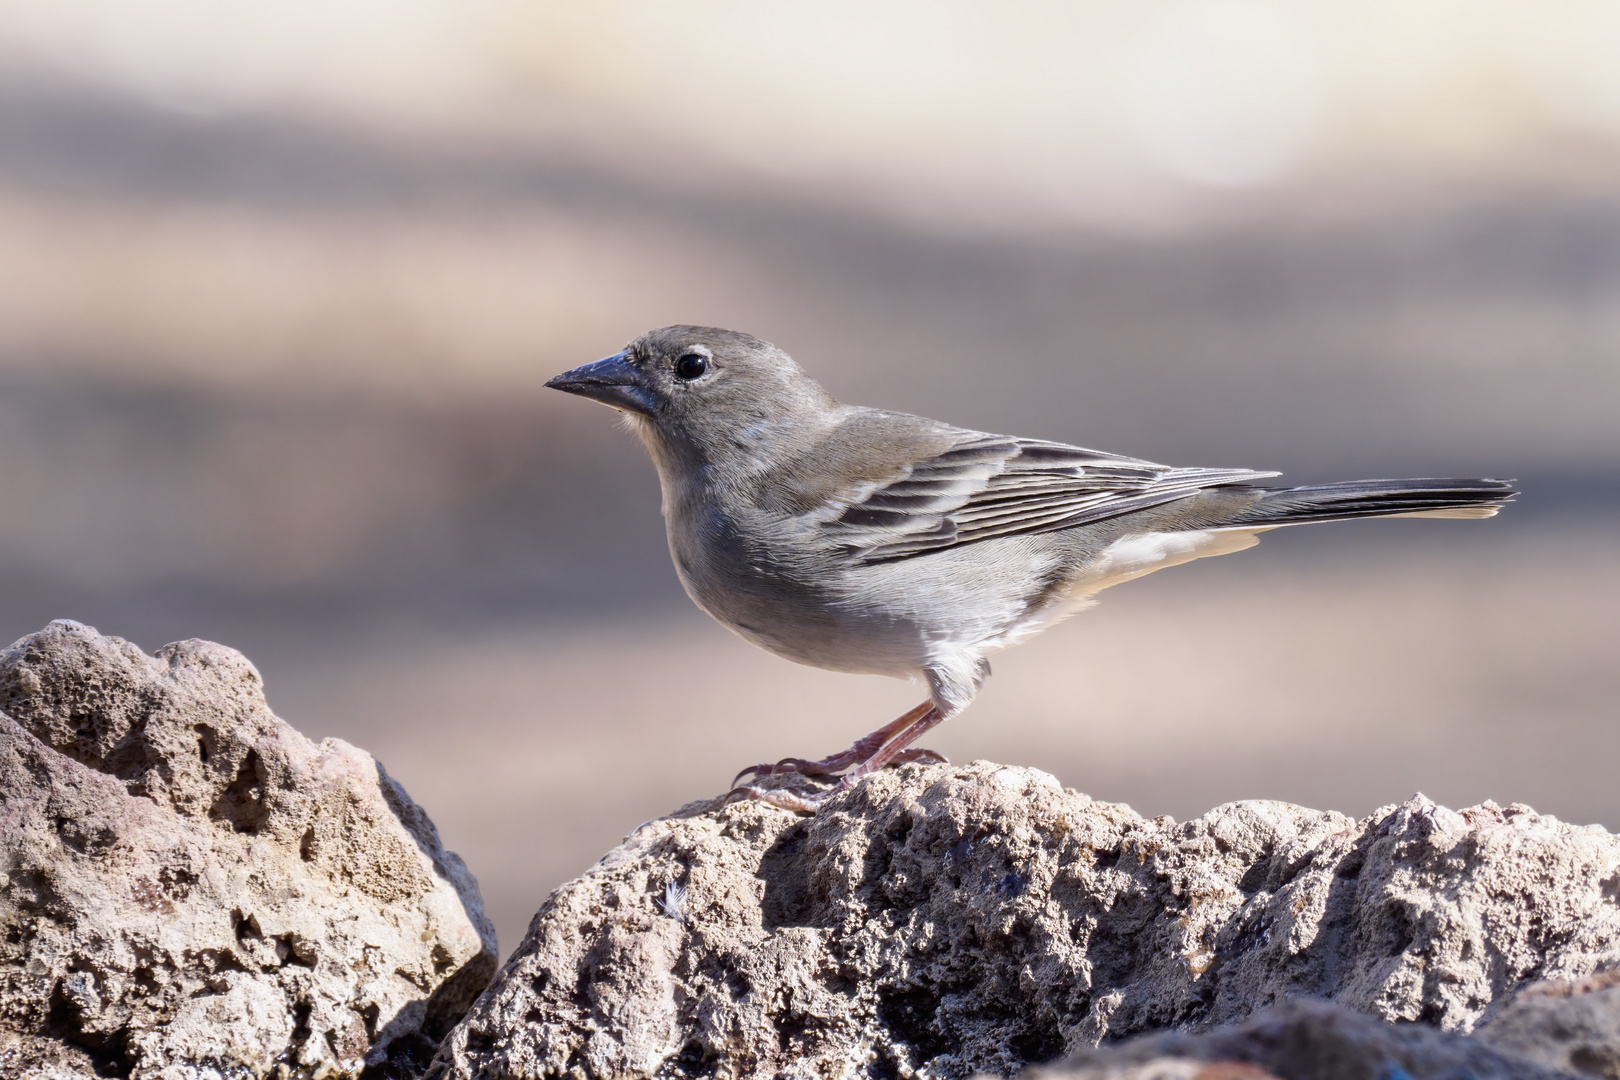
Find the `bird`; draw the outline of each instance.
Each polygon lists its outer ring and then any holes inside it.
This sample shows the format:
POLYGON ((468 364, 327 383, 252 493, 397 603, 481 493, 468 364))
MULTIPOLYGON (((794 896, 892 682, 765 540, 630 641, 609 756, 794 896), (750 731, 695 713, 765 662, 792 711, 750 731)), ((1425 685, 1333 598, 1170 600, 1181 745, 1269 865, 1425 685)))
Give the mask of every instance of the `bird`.
POLYGON ((1364 480, 1299 487, 1257 485, 1281 473, 1240 468, 1175 467, 1052 441, 985 433, 910 414, 839 403, 779 347, 748 334, 714 327, 674 325, 645 332, 616 353, 557 375, 545 385, 619 409, 649 452, 659 477, 669 550, 680 582, 696 605, 738 636, 781 657, 820 668, 919 679, 928 690, 925 701, 836 754, 753 765, 739 773, 729 794, 808 814, 878 769, 913 761, 944 762, 942 756, 914 745, 924 733, 965 709, 990 671, 987 655, 1027 639, 1090 604, 1101 590, 1161 569, 1251 547, 1262 532, 1281 527, 1365 517, 1485 518, 1493 515, 1517 494, 1508 481, 1481 479, 1364 480), (760 787, 762 776, 796 773, 788 786, 760 787))

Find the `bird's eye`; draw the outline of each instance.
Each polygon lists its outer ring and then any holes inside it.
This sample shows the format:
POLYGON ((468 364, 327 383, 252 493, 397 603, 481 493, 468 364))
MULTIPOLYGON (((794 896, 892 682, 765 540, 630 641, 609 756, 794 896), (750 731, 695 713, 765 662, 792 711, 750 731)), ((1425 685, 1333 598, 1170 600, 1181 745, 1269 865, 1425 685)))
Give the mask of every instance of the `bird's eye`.
POLYGON ((709 363, 708 358, 698 353, 689 353, 681 356, 675 363, 674 370, 678 378, 687 381, 696 379, 703 375, 708 369, 709 363))

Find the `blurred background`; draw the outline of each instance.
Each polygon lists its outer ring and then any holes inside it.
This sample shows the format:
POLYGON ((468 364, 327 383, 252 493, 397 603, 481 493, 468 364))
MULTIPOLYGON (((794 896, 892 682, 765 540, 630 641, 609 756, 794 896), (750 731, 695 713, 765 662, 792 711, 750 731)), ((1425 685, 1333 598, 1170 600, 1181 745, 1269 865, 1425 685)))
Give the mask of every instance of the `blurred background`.
POLYGON ((1620 830, 1620 615, 1620 6, 1594 2, 1161 0, 805 2, 323 2, 7 0, 0 21, 0 639, 70 616, 151 649, 193 635, 237 646, 261 668, 273 708, 310 737, 340 736, 377 754, 479 876, 506 950, 547 895, 644 820, 722 790, 743 764, 834 751, 920 699, 914 686, 801 668, 738 642, 689 605, 668 566, 652 466, 607 410, 542 388, 545 379, 671 321, 733 326, 778 342, 842 399, 1174 463, 1283 469, 1289 482, 1427 475, 1518 477, 1526 494, 1495 521, 1379 521, 1273 533, 1254 551, 1171 571, 1107 594, 1101 607, 1002 657, 977 704, 930 743, 943 753, 1038 766, 1090 795, 1185 819, 1231 798, 1273 797, 1360 815, 1419 791, 1455 807, 1490 798, 1620 830))

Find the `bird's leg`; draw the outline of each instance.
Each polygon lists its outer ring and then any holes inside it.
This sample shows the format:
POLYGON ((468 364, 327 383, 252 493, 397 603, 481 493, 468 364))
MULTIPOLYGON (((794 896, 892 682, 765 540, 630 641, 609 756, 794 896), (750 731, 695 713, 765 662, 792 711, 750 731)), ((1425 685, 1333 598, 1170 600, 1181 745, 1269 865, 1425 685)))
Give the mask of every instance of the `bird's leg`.
POLYGON ((917 738, 944 720, 944 714, 939 707, 930 702, 927 709, 912 723, 871 757, 845 774, 832 791, 847 790, 855 780, 903 760, 907 761, 920 759, 927 755, 942 761, 943 757, 932 751, 907 749, 917 738))
POLYGON ((888 724, 858 740, 846 750, 817 761, 797 758, 787 758, 772 764, 761 764, 745 768, 733 780, 734 785, 750 774, 762 776, 785 772, 793 772, 808 776, 824 776, 837 773, 849 767, 866 761, 878 753, 887 741, 923 715, 931 706, 931 702, 925 701, 888 724))
MULTIPOLYGON (((737 786, 728 794, 766 802, 784 809, 813 813, 829 798, 850 788, 856 780, 893 764, 919 760, 945 760, 933 751, 907 749, 917 738, 943 720, 945 715, 930 701, 899 718, 911 721, 886 744, 843 776, 838 783, 820 792, 801 793, 783 789, 765 789, 753 786, 737 786)), ((880 730, 889 731, 896 727, 898 721, 880 730)))

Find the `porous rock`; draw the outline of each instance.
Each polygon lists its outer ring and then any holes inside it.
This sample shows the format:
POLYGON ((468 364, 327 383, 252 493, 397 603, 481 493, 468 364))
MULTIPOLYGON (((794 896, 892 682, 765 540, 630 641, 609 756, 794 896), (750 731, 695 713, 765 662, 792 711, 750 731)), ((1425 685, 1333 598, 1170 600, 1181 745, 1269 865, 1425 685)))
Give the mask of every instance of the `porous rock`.
POLYGON ((1620 1080, 1620 969, 1611 969, 1581 980, 1549 980, 1525 987, 1476 1033, 1480 1041, 1504 1053, 1572 1074, 1620 1080))
POLYGON ((1576 1080, 1575 1074, 1548 1068, 1533 1061, 1499 1052, 1476 1038, 1419 1024, 1391 1024, 1325 1001, 1301 999, 1263 1010, 1240 1024, 1202 1034, 1175 1032, 1139 1037, 1120 1046, 1081 1052, 1062 1066, 1028 1073, 1029 1080, 1459 1080, 1576 1080))
POLYGON ((198 639, 169 645, 153 656, 80 624, 60 620, 0 654, 0 1066, 4 1075, 105 1075, 168 1080, 277 1076, 310 1078, 415 1075, 494 972, 497 946, 474 881, 457 856, 442 847, 433 824, 371 756, 337 739, 314 744, 269 711, 258 671, 236 651, 198 639))
POLYGON ((1041 1080, 1471 1080, 1576 1080, 1593 1077, 1620 1079, 1620 969, 1577 981, 1552 980, 1530 984, 1514 994, 1492 1019, 1469 1035, 1417 1023, 1391 1024, 1324 1001, 1300 999, 1266 1009, 1237 1025, 1199 1034, 1176 1032, 1143 1036, 1102 1049, 1082 1051, 1061 1066, 1035 1071, 1041 1080))
POLYGON ((703 801, 639 828, 595 867, 551 895, 493 984, 439 1049, 431 1078, 965 1076, 979 1071, 1003 1075, 1132 1034, 1167 1029, 1194 1032, 1241 1021, 1268 1005, 1300 997, 1330 1000, 1368 1017, 1464 1033, 1491 1015, 1517 986, 1537 977, 1583 978, 1620 956, 1620 839, 1598 828, 1568 826, 1518 805, 1449 811, 1420 796, 1360 820, 1275 802, 1233 802, 1182 825, 1086 798, 1038 771, 977 762, 964 766, 914 764, 867 778, 808 818, 752 802, 703 801))

